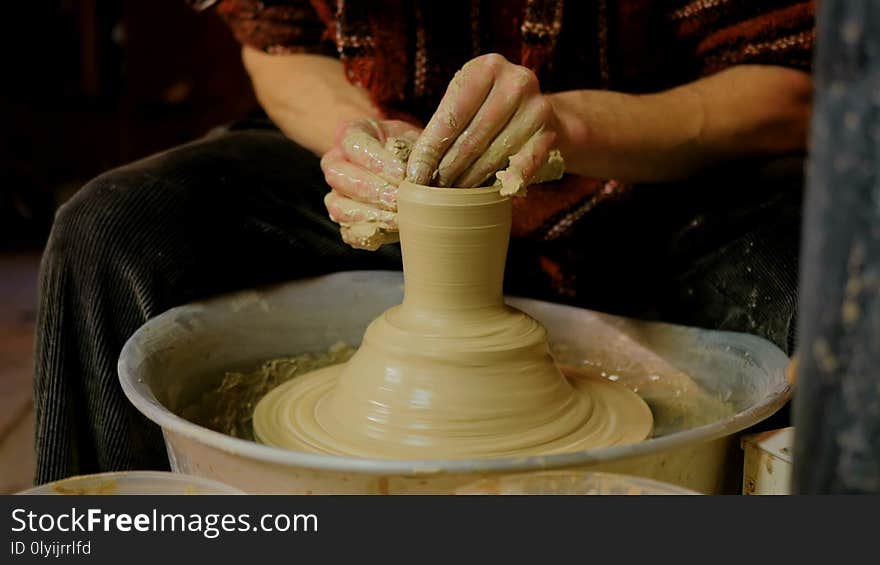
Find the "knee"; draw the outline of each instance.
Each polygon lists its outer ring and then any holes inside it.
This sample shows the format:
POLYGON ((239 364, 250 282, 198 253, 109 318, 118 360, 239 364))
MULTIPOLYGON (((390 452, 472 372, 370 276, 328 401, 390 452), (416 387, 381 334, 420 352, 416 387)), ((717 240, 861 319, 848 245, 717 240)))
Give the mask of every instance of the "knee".
POLYGON ((57 211, 43 258, 44 269, 55 267, 75 267, 72 271, 73 277, 100 271, 110 263, 135 252, 136 239, 131 229, 134 223, 146 220, 145 216, 150 214, 149 207, 144 205, 143 197, 147 187, 142 176, 123 169, 117 169, 101 175, 88 183, 57 211))

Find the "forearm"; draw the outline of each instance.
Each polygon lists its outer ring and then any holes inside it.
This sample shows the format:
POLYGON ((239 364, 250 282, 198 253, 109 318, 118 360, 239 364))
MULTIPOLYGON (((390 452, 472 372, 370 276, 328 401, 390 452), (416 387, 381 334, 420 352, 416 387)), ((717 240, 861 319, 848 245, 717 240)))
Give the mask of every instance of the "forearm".
POLYGON ((633 95, 601 91, 570 91, 548 95, 561 124, 559 144, 569 172, 596 178, 608 178, 636 182, 661 182, 685 178, 719 163, 741 158, 782 156, 804 151, 809 117, 811 85, 808 74, 779 67, 742 66, 673 89, 652 95, 633 95))
POLYGON ((271 119, 289 138, 318 155, 323 154, 332 147, 335 132, 340 122, 365 118, 379 118, 379 112, 373 105, 366 91, 349 83, 345 77, 342 65, 338 60, 325 56, 301 54, 271 55, 249 47, 244 47, 242 52, 243 62, 249 74, 259 102, 271 119))

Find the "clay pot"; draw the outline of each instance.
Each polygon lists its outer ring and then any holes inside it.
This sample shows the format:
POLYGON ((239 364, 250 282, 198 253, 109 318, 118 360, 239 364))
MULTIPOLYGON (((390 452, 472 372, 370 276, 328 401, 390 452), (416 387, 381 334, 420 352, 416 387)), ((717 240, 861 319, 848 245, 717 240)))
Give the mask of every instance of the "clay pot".
POLYGON ((398 197, 399 225, 405 276, 404 302, 385 311, 368 326, 359 350, 347 364, 297 378, 273 391, 258 405, 253 422, 257 438, 266 444, 328 453, 395 458, 486 457, 540 452, 549 453, 639 441, 651 434, 652 412, 636 394, 604 380, 567 380, 554 362, 543 325, 504 302, 502 289, 511 222, 511 201, 495 188, 445 189, 402 183, 398 197))

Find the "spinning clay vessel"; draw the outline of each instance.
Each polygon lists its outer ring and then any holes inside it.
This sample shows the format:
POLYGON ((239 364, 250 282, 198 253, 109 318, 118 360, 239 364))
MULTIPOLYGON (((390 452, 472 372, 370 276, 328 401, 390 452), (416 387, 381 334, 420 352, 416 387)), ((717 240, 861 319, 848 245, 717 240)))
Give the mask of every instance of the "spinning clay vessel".
POLYGON ((504 303, 502 288, 511 221, 511 201, 495 188, 445 189, 402 183, 398 198, 399 224, 405 278, 403 303, 380 314, 367 328, 360 348, 348 363, 296 377, 268 394, 258 405, 254 414, 254 430, 258 441, 278 447, 320 453, 394 459, 431 459, 549 454, 631 443, 645 439, 652 430, 652 414, 643 400, 623 385, 574 373, 567 379, 553 361, 544 327, 528 315, 504 303))

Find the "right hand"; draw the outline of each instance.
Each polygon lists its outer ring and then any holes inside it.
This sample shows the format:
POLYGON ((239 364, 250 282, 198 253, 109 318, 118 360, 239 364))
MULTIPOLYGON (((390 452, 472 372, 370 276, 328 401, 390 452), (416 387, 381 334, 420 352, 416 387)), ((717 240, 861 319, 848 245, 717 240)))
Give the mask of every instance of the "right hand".
POLYGON ((432 184, 439 187, 478 187, 498 180, 501 195, 523 195, 528 184, 561 178, 564 170, 561 154, 554 150, 561 130, 561 122, 549 97, 543 94, 535 73, 523 66, 512 63, 499 54, 481 55, 466 63, 451 81, 437 109, 413 148, 408 164, 408 179, 417 184, 432 184))
POLYGON ((398 241, 396 206, 398 184, 405 178, 407 157, 409 149, 421 133, 421 129, 402 121, 361 119, 343 124, 337 132, 334 145, 321 159, 321 168, 332 190, 325 198, 325 205, 332 220, 340 225, 340 231, 344 241, 355 248, 375 250, 383 244, 398 241))

